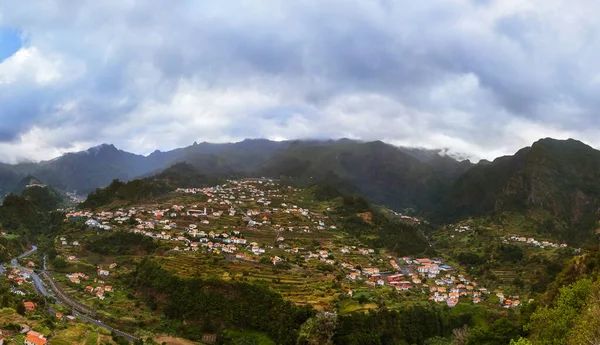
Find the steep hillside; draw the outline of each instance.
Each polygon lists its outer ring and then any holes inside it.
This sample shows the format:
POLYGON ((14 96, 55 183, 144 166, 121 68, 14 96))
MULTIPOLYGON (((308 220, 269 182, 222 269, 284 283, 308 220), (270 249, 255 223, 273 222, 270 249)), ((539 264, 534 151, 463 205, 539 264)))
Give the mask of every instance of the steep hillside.
MULTIPOLYGON (((413 208, 421 210, 429 208, 441 198, 451 180, 442 176, 431 166, 397 148, 379 141, 365 143, 347 140, 321 142, 298 142, 281 151, 257 170, 256 175, 263 176, 287 178, 297 183, 306 185, 315 183, 330 184, 347 192, 359 192, 375 202, 384 204, 394 208, 413 208)), ((454 161, 452 169, 456 169, 460 162, 454 161)))
POLYGON ((468 216, 495 215, 510 213, 526 214, 539 224, 539 231, 551 233, 566 241, 577 242, 584 241, 592 235, 600 215, 599 209, 600 205, 600 152, 576 140, 541 139, 530 147, 522 149, 513 156, 501 157, 489 164, 479 164, 460 176, 446 196, 444 206, 438 213, 439 219, 450 220, 468 216))
POLYGON ((439 149, 434 150, 421 148, 399 147, 399 150, 411 156, 428 165, 442 178, 454 180, 469 169, 475 165, 468 160, 460 160, 446 154, 443 150, 439 149))
POLYGON ((64 191, 76 191, 80 193, 87 193, 98 187, 107 185, 115 178, 128 180, 152 170, 154 168, 144 156, 132 154, 118 149, 113 145, 105 144, 80 152, 68 153, 55 159, 38 163, 21 163, 16 165, 0 164, 0 190, 20 192, 23 188, 19 182, 31 175, 35 176, 47 184, 64 191))
POLYGON ((127 182, 123 182, 117 179, 113 180, 111 184, 104 188, 99 188, 89 194, 85 202, 81 203, 81 207, 94 209, 103 206, 105 206, 117 200, 124 203, 137 202, 151 199, 165 194, 178 188, 199 187, 213 185, 220 183, 220 179, 206 176, 199 173, 194 167, 187 163, 178 163, 156 175, 142 179, 138 179, 127 182))
POLYGON ((13 170, 13 166, 6 164, 0 164, 0 196, 3 196, 7 194, 12 191, 15 186, 22 178, 20 174, 13 170))
POLYGON ((19 195, 23 193, 28 187, 33 186, 44 186, 44 184, 34 176, 28 175, 20 180, 12 190, 12 193, 19 195))
POLYGON ((59 192, 54 189, 50 187, 44 186, 30 186, 23 191, 22 196, 31 203, 40 211, 45 212, 52 211, 57 209, 61 207, 65 201, 63 196, 59 192))
POLYGON ((82 193, 87 193, 96 187, 106 185, 116 178, 124 180, 128 180, 140 175, 152 168, 144 156, 132 154, 118 149, 113 145, 104 144, 82 152, 66 154, 54 160, 43 162, 36 166, 32 174, 51 185, 64 190, 75 190, 82 193))

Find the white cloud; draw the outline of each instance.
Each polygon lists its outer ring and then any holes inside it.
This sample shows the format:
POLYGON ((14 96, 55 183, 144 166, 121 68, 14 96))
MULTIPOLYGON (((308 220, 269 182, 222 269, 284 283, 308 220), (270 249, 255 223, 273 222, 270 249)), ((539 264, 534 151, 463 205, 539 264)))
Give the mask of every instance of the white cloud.
POLYGON ((0 63, 0 84, 4 84, 25 83, 30 82, 42 86, 60 82, 66 73, 65 68, 58 57, 46 57, 42 56, 37 48, 32 47, 30 48, 22 48, 11 56, 0 63))
POLYGON ((600 7, 599 3, 589 0, 574 3, 561 0, 420 1, 322 0, 297 1, 271 0, 266 2, 234 1, 182 1, 173 3, 120 1, 81 1, 74 3, 48 1, 41 3, 0 0, 0 26, 17 29, 25 35, 27 44, 0 65, 0 160, 39 159, 51 158, 63 152, 108 141, 121 148, 140 153, 169 149, 198 141, 222 142, 254 137, 286 139, 303 138, 345 137, 368 140, 380 139, 399 145, 448 148, 452 152, 469 154, 477 159, 512 153, 542 136, 573 137, 597 144, 593 131, 599 127, 597 95, 599 91, 600 24, 593 15, 600 7))

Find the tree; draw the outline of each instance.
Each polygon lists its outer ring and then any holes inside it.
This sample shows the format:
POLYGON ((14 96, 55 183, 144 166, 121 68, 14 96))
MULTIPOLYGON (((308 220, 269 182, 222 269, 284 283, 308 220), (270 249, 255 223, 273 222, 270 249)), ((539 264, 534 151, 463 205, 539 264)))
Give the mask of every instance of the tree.
POLYGON ((531 317, 531 321, 527 328, 532 330, 533 339, 536 344, 561 345, 569 344, 567 340, 572 331, 576 320, 585 305, 592 288, 592 282, 588 279, 583 279, 560 289, 559 296, 555 307, 550 307, 546 306, 538 309, 531 317))
POLYGON ((23 303, 18 303, 16 307, 16 309, 17 313, 21 315, 25 315, 26 311, 26 309, 23 303))
POLYGON ((67 263, 62 256, 56 256, 56 257, 52 262, 53 267, 56 269, 63 269, 67 267, 67 263))
POLYGON ((598 282, 596 282, 592 292, 586 301, 586 305, 579 316, 574 323, 573 329, 569 338, 568 344, 578 345, 579 344, 600 344, 600 287, 598 282))
POLYGON ((332 345, 333 343, 332 339, 337 327, 337 313, 322 312, 311 318, 310 318, 301 326, 297 342, 298 345, 332 345))
POLYGON ((502 318, 495 321, 490 327, 478 327, 473 329, 469 334, 467 340, 467 345, 504 345, 510 342, 511 340, 520 336, 520 328, 506 318, 502 318))

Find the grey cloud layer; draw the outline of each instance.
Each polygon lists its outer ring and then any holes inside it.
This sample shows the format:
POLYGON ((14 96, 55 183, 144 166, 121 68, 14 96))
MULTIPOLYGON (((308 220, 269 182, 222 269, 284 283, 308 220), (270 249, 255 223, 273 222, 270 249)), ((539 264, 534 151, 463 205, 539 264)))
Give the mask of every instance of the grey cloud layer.
POLYGON ((102 142, 111 142, 120 147, 140 153, 186 145, 196 140, 229 141, 252 137, 265 137, 274 139, 344 137, 369 140, 380 139, 399 145, 447 147, 452 151, 487 158, 512 152, 542 136, 575 137, 600 146, 595 134, 600 83, 598 23, 593 16, 600 5, 592 1, 524 0, 482 1, 460 0, 433 1, 311 0, 134 2, 122 1, 48 1, 41 3, 0 1, 0 26, 22 30, 28 43, 12 57, 0 63, 0 160, 41 159, 102 142))

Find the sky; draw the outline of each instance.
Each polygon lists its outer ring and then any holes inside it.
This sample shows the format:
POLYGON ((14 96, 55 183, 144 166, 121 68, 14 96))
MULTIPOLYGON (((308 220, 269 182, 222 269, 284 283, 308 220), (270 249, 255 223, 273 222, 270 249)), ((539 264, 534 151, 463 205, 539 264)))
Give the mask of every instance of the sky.
POLYGON ((510 154, 542 137, 578 139, 600 148, 600 35, 600 2, 589 0, 322 0, 86 1, 26 1, 0 0, 0 162, 50 159, 69 151, 77 151, 106 142, 140 155, 189 145, 195 141, 232 142, 247 138, 290 139, 348 138, 363 140, 381 140, 395 145, 447 149, 451 153, 477 159, 510 154))

